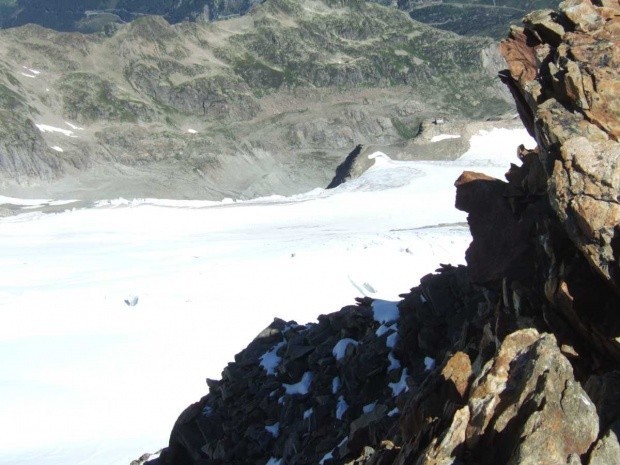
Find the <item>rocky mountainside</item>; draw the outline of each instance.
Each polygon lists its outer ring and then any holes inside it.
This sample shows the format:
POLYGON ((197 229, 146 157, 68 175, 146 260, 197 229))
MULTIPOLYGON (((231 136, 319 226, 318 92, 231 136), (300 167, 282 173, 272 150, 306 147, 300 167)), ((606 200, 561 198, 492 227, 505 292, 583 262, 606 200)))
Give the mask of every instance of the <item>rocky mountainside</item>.
POLYGON ((538 142, 536 150, 516 149, 521 166, 510 165, 505 181, 466 171, 456 182, 456 207, 467 212, 473 241, 466 255, 467 267, 442 266, 436 274, 429 274, 397 304, 365 299, 336 313, 319 317, 319 323, 303 326, 276 320, 225 368, 220 381, 209 381, 209 394, 183 412, 173 428, 169 446, 150 464, 221 464, 225 463, 280 464, 312 463, 393 464, 618 464, 620 459, 620 334, 619 229, 620 95, 617 76, 620 65, 620 4, 615 0, 567 0, 558 11, 542 10, 526 16, 523 28, 513 28, 501 48, 510 68, 502 75, 518 102, 523 121, 538 142))
POLYGON ((6 195, 96 198, 108 196, 218 198, 294 193, 329 184, 340 161, 358 144, 391 147, 390 152, 419 158, 431 152, 450 156, 459 153, 446 141, 430 146, 427 139, 417 137, 441 117, 458 129, 471 119, 497 118, 514 111, 508 94, 495 77, 503 65, 494 41, 478 37, 465 38, 421 24, 395 8, 361 2, 267 0, 244 16, 214 23, 187 22, 171 25, 160 17, 146 16, 103 34, 60 33, 32 25, 0 31, 0 185, 6 195))
MULTIPOLYGON (((14 27, 32 23, 60 31, 101 32, 113 30, 117 24, 128 22, 145 15, 155 15, 162 16, 172 24, 184 21, 210 21, 245 15, 264 0, 74 0, 69 3, 59 0, 0 0, 0 27, 14 27)), ((519 21, 528 10, 557 6, 560 0, 461 0, 457 1, 443 0, 365 0, 409 12, 414 19, 455 33, 467 35, 483 35, 497 38, 503 36, 508 24, 519 21)))
POLYGON ((509 25, 519 23, 526 13, 536 9, 558 7, 559 1, 553 0, 445 0, 441 1, 429 0, 399 0, 398 7, 409 12, 412 18, 438 28, 462 35, 480 35, 500 39, 504 37, 509 25))
POLYGON ((141 16, 150 15, 163 16, 170 24, 188 20, 207 21, 246 14, 251 8, 265 0, 101 0, 74 0, 70 2, 59 0, 0 0, 0 27, 6 28, 20 26, 30 23, 39 25, 59 31, 77 31, 89 33, 106 31, 118 24, 131 21, 141 16))

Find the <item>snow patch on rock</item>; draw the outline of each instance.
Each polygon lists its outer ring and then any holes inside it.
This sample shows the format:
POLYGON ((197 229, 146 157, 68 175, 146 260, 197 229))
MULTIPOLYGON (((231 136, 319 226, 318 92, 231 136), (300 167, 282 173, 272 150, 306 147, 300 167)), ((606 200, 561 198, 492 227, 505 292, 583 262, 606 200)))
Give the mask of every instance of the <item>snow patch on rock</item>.
POLYGON ((332 394, 336 394, 339 390, 341 386, 341 382, 340 377, 337 376, 333 378, 332 383, 332 394))
POLYGON ((300 382, 293 384, 283 384, 286 394, 291 395, 298 394, 303 395, 307 394, 310 390, 310 385, 312 381, 314 376, 312 372, 309 371, 304 373, 300 382))
POLYGON ((345 397, 341 395, 338 399, 336 410, 336 418, 341 421, 344 414, 348 409, 350 407, 344 398, 345 397))
POLYGON ((347 349, 351 344, 356 347, 359 343, 355 340, 350 338, 344 338, 337 342, 333 348, 332 351, 333 356, 339 361, 345 357, 347 349))
POLYGON ((266 371, 267 375, 275 375, 275 371, 278 367, 282 359, 282 358, 277 355, 278 350, 287 344, 283 341, 276 345, 260 357, 260 364, 262 368, 266 371))
POLYGON ((280 423, 278 422, 271 425, 267 425, 265 426, 265 430, 271 434, 274 438, 278 438, 280 433, 280 423))
POLYGON ((36 127, 43 133, 59 133, 72 138, 77 138, 77 136, 75 136, 73 131, 56 127, 50 125, 42 124, 35 124, 36 127))
POLYGON ((401 377, 399 381, 393 383, 389 383, 389 387, 392 389, 393 396, 397 396, 404 392, 408 392, 409 388, 406 382, 408 375, 408 370, 406 367, 402 372, 401 377))
POLYGON ((462 137, 459 135, 445 134, 441 134, 439 135, 433 136, 430 141, 431 142, 433 143, 445 140, 452 139, 457 139, 462 137))
POLYGON ((394 302, 382 300, 374 300, 372 303, 373 314, 375 321, 383 324, 398 320, 400 315, 398 308, 398 302, 394 302))

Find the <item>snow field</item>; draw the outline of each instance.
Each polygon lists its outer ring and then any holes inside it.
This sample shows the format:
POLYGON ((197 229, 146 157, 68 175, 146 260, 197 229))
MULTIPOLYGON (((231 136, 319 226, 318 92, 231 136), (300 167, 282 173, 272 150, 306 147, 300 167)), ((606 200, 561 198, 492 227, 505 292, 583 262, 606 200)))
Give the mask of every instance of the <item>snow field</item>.
MULTIPOLYGON (((471 149, 457 162, 396 162, 381 154, 375 155, 375 165, 358 179, 330 191, 318 190, 287 198, 276 196, 245 202, 190 202, 147 199, 135 201, 102 201, 94 208, 47 215, 32 212, 0 220, 0 464, 41 465, 126 465, 144 452, 153 452, 167 444, 170 429, 180 412, 207 392, 205 377, 219 378, 221 370, 276 316, 304 323, 349 304, 361 294, 391 302, 442 263, 461 263, 470 238, 465 222, 465 214, 454 209, 454 181, 464 169, 480 170, 501 178, 511 162, 516 163, 516 146, 529 140, 524 130, 495 130, 471 138, 471 149)), ((392 345, 397 337, 390 315, 375 313, 392 345)), ((25 206, 53 201, 0 198, 0 203, 20 203, 25 206)), ((266 372, 278 368, 275 353, 261 360, 266 372)), ((287 394, 302 393, 311 380, 304 379, 287 394)), ((395 394, 407 388, 403 380, 392 387, 395 394)), ((339 391, 339 380, 334 380, 333 394, 339 391)))

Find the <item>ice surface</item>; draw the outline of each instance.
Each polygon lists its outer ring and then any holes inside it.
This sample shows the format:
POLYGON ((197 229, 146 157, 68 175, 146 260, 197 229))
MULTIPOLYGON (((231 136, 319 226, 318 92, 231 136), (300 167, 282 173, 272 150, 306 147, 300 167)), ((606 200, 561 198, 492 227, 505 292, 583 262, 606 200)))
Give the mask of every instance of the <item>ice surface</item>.
MULTIPOLYGON (((171 427, 183 409, 206 394, 205 377, 219 379, 221 371, 275 316, 300 322, 314 321, 319 314, 331 312, 353 303, 364 283, 371 283, 379 300, 394 301, 440 263, 460 264, 471 238, 464 224, 467 215, 454 209, 454 181, 464 169, 476 169, 501 178, 511 161, 517 163, 514 147, 529 140, 524 130, 496 134, 493 130, 474 140, 467 157, 453 162, 402 162, 376 155, 374 166, 359 178, 329 191, 321 189, 290 197, 272 196, 250 201, 189 201, 146 199, 100 202, 97 207, 46 215, 32 212, 0 219, 0 439, 0 464, 39 465, 126 465, 145 451, 156 451, 167 444, 171 427), (124 302, 128 295, 139 295, 139 304, 129 308, 124 302)), ((52 199, 0 199, 0 203, 34 205, 51 204, 52 199)))
POLYGON ((336 343, 332 350, 332 354, 338 361, 344 358, 348 345, 358 346, 359 342, 350 338, 343 338, 336 343))

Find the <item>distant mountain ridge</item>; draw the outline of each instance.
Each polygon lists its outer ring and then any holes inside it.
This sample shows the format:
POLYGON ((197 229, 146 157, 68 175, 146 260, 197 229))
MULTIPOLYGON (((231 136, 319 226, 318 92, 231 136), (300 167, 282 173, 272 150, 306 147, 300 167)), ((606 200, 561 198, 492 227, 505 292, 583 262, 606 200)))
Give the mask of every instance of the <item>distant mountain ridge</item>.
POLYGON ((0 5, 0 27, 14 27, 31 23, 41 25, 55 30, 68 32, 72 31, 91 32, 103 30, 104 26, 120 22, 128 22, 145 15, 156 15, 165 17, 170 23, 177 23, 186 20, 213 20, 246 13, 253 6, 265 0, 76 0, 68 3, 62 0, 1 0, 0 5))
POLYGON ((503 65, 494 42, 489 38, 460 36, 418 23, 398 9, 365 2, 266 0, 247 15, 213 23, 187 22, 171 25, 158 16, 141 17, 104 34, 60 33, 34 25, 0 30, 0 183, 6 194, 17 196, 70 196, 81 199, 96 196, 221 198, 294 193, 329 184, 341 159, 358 144, 407 156, 453 157, 464 151, 459 144, 449 150, 450 140, 435 144, 421 136, 429 131, 458 131, 471 119, 497 118, 515 112, 508 96, 496 77, 503 65), (439 127, 431 122, 438 118, 449 122, 439 127))
MULTIPOLYGON (((245 14, 265 0, 75 0, 68 2, 61 0, 0 0, 0 28, 14 27, 32 23, 60 31, 101 32, 118 23, 131 21, 143 15, 161 15, 172 24, 184 21, 211 21, 245 14)), ((397 8, 409 12, 412 18, 439 28, 464 35, 479 35, 501 38, 507 29, 507 24, 519 22, 528 10, 557 7, 559 0, 439 0, 333 0, 332 4, 343 4, 367 1, 397 8)))

